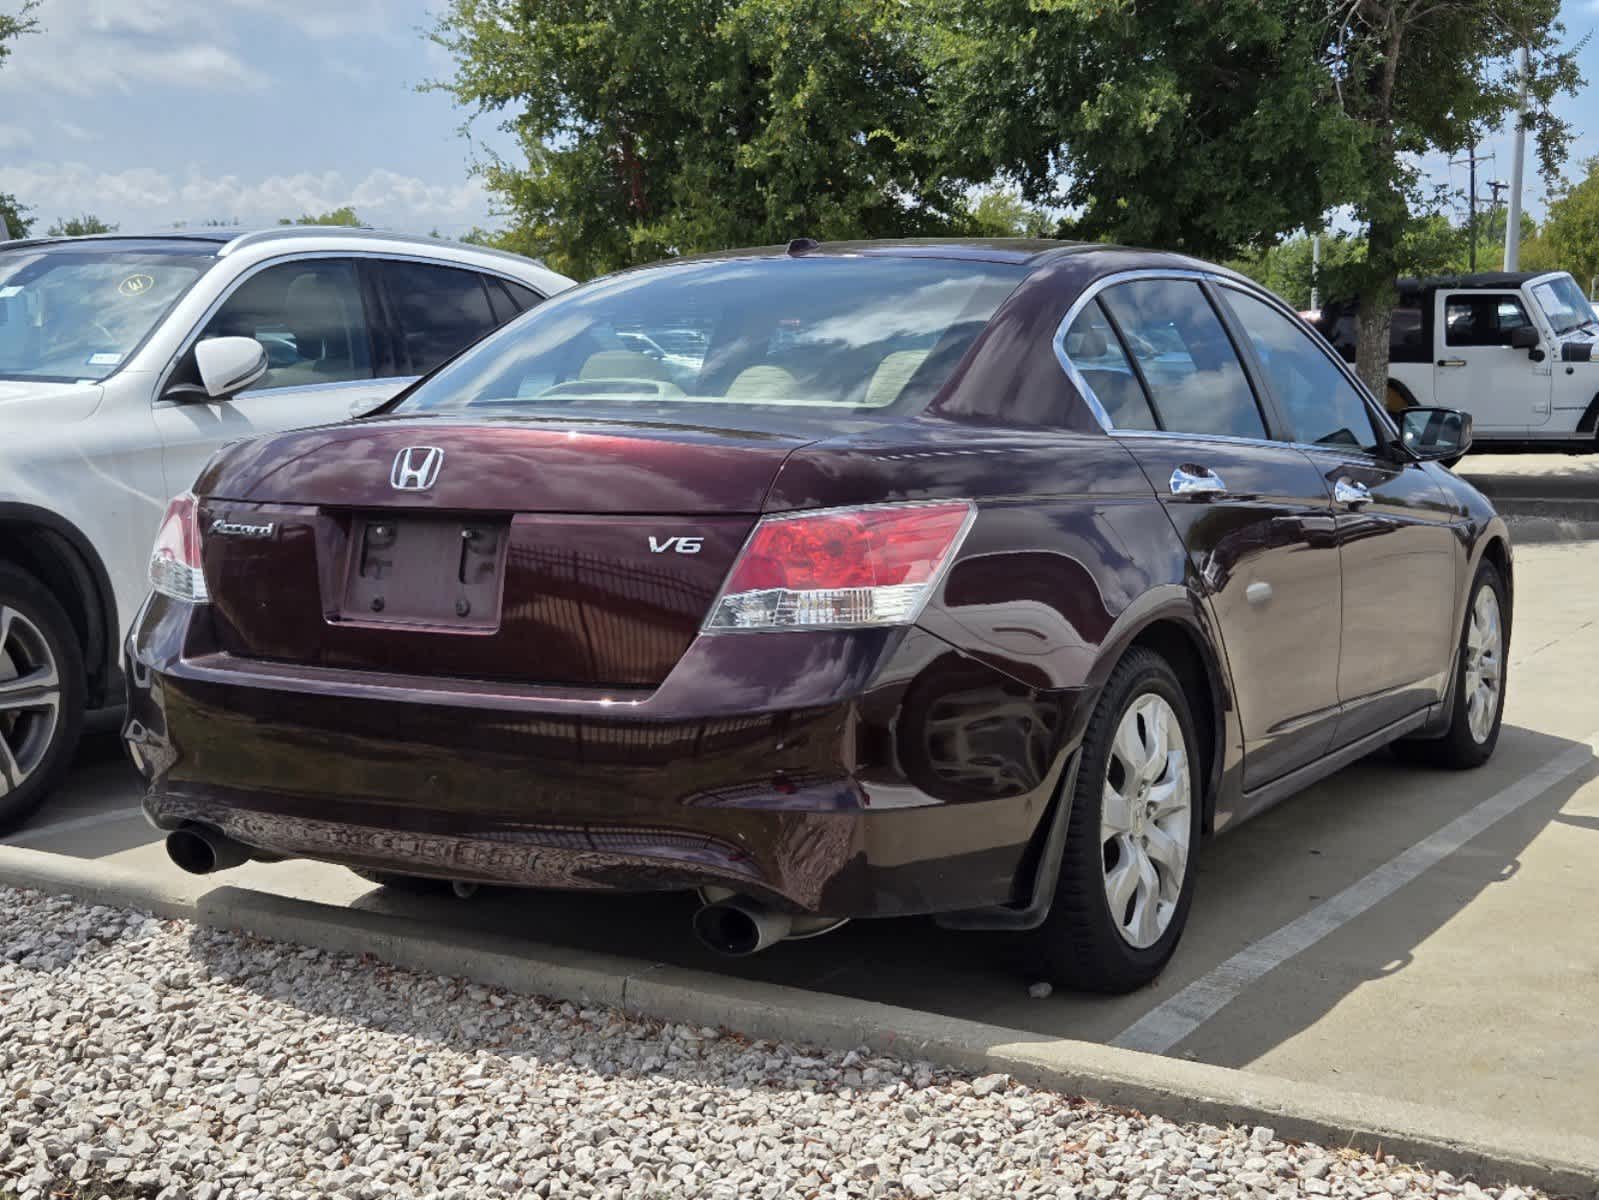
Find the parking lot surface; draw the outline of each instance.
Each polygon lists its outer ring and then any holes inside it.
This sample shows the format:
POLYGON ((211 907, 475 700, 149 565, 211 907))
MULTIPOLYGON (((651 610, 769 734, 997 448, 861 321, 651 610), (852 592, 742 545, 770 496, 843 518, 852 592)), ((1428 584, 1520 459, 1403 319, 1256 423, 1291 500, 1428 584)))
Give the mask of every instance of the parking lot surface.
MULTIPOLYGON (((138 811, 139 787, 111 729, 89 735, 65 793, 10 842, 34 849, 111 862, 200 894, 224 883, 361 908, 417 914, 444 927, 480 927, 541 942, 605 951, 933 1011, 1056 1036, 1107 1042, 1447 1108, 1516 1117, 1516 1123, 1591 1135, 1599 1128, 1599 943, 1587 926, 1599 898, 1599 693, 1590 664, 1599 659, 1599 545, 1556 540, 1517 549, 1515 617, 1505 724, 1496 758, 1474 773, 1440 773, 1379 753, 1206 846, 1190 929, 1172 965, 1154 987, 1118 999, 1056 992, 1038 999, 1013 945, 995 935, 948 933, 920 920, 858 922, 820 939, 783 945, 752 959, 726 961, 699 947, 689 931, 692 897, 618 897, 485 891, 468 900, 379 890, 339 868, 308 864, 254 864, 210 878, 180 876, 138 811)), ((1522 479, 1538 463, 1484 459, 1482 473, 1522 479)))

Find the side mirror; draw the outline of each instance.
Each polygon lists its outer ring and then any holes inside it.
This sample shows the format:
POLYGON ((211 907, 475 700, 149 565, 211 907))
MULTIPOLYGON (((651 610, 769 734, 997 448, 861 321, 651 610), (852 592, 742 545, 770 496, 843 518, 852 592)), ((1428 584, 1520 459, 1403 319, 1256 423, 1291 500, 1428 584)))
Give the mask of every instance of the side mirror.
POLYGON ((1536 329, 1531 326, 1522 326, 1510 331, 1510 346, 1515 349, 1525 350, 1532 361, 1543 361, 1545 354, 1541 347, 1541 339, 1536 329))
POLYGON ((1415 407, 1405 409, 1397 415, 1403 447, 1412 457, 1425 461, 1454 459, 1465 453, 1472 441, 1472 419, 1470 414, 1455 409, 1415 407))
POLYGON ((206 396, 215 400, 227 399, 260 380, 269 368, 267 350, 256 338, 231 336, 204 339, 196 343, 194 350, 196 366, 206 396))

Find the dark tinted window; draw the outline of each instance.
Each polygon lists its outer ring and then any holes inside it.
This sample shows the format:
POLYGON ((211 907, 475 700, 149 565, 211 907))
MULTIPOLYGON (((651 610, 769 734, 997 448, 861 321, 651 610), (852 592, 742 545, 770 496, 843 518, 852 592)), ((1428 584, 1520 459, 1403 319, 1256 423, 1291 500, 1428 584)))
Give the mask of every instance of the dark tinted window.
POLYGON ((1111 424, 1118 428, 1156 429, 1157 425, 1142 384, 1098 302, 1094 300, 1079 314, 1066 333, 1063 349, 1104 410, 1111 424))
POLYGON ((254 388, 296 387, 373 377, 370 335, 356 269, 351 261, 317 259, 272 266, 249 278, 230 295, 203 330, 201 337, 246 336, 263 343, 271 369, 254 388))
POLYGON ((1225 301, 1232 309, 1253 346, 1268 387, 1286 416, 1294 441, 1375 450, 1377 441, 1371 417, 1359 393, 1300 323, 1253 296, 1231 289, 1220 289, 1225 301))
POLYGON ((535 306, 544 298, 532 289, 510 281, 503 281, 503 285, 517 304, 520 310, 524 311, 535 306))
POLYGON ((393 319, 398 326, 401 369, 413 374, 426 373, 497 326, 482 279, 475 271, 418 263, 394 261, 382 264, 393 319))
POLYGON ((1129 352, 1137 360, 1163 428, 1169 431, 1260 438, 1267 433, 1249 383, 1223 326, 1197 282, 1186 280, 1152 279, 1116 285, 1103 292, 1101 300, 1118 327, 1129 352))
POLYGON ((514 301, 504 282, 494 277, 483 276, 483 283, 487 290, 494 319, 497 324, 503 324, 519 314, 521 310, 514 301))
POLYGON ((1509 293, 1456 293, 1448 296, 1445 307, 1446 345, 1461 347, 1510 346, 1510 333, 1531 323, 1518 297, 1509 293))

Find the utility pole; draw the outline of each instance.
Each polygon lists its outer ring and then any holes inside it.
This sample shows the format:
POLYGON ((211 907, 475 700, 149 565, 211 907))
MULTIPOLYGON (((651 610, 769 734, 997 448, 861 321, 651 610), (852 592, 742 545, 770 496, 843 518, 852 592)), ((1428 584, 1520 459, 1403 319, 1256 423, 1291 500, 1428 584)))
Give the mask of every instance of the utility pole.
POLYGON ((1311 310, 1320 310, 1320 292, 1319 285, 1321 254, 1321 242, 1320 233, 1312 234, 1312 268, 1310 302, 1311 310))
POLYGON ((1475 272, 1477 268, 1477 163, 1493 161, 1494 154, 1479 156, 1476 152, 1477 143, 1474 136, 1468 145, 1468 154, 1464 159, 1450 160, 1450 165, 1467 165, 1469 170, 1468 195, 1468 204, 1469 270, 1475 272))
POLYGON ((1504 271, 1519 271, 1522 200, 1523 166, 1525 143, 1525 124, 1528 114, 1528 88, 1531 72, 1530 53, 1524 42, 1520 55, 1521 106, 1516 120, 1506 225, 1504 259, 1504 271))
POLYGON ((1509 186, 1507 182, 1498 180, 1487 180, 1485 186, 1491 191, 1489 222, 1489 232, 1492 236, 1492 225, 1497 221, 1500 208, 1503 203, 1502 194, 1509 186))

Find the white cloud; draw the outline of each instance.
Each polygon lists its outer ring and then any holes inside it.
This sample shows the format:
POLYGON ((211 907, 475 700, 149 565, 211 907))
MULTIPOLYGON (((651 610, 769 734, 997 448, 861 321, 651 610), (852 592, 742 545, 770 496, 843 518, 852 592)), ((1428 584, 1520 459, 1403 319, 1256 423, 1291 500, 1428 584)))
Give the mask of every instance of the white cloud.
POLYGON ((130 92, 153 85, 199 89, 264 87, 270 80, 250 60, 249 48, 240 46, 239 18, 268 22, 317 41, 347 37, 415 36, 412 30, 396 31, 382 0, 174 0, 46 0, 37 13, 41 32, 0 71, 0 90, 63 93, 80 96, 130 92))
POLYGON ((31 145, 34 139, 32 132, 25 127, 13 125, 0 124, 0 151, 22 148, 31 145))
POLYGON ((269 224, 279 218, 327 211, 351 204, 363 220, 379 225, 424 230, 436 225, 449 233, 488 221, 489 201, 477 179, 437 183, 383 169, 373 170, 352 183, 337 171, 307 172, 250 179, 233 174, 209 176, 193 170, 181 178, 149 167, 104 172, 81 162, 0 165, 0 191, 24 196, 41 216, 88 211, 127 230, 166 228, 178 222, 196 223, 208 219, 238 220, 245 224, 269 224))

